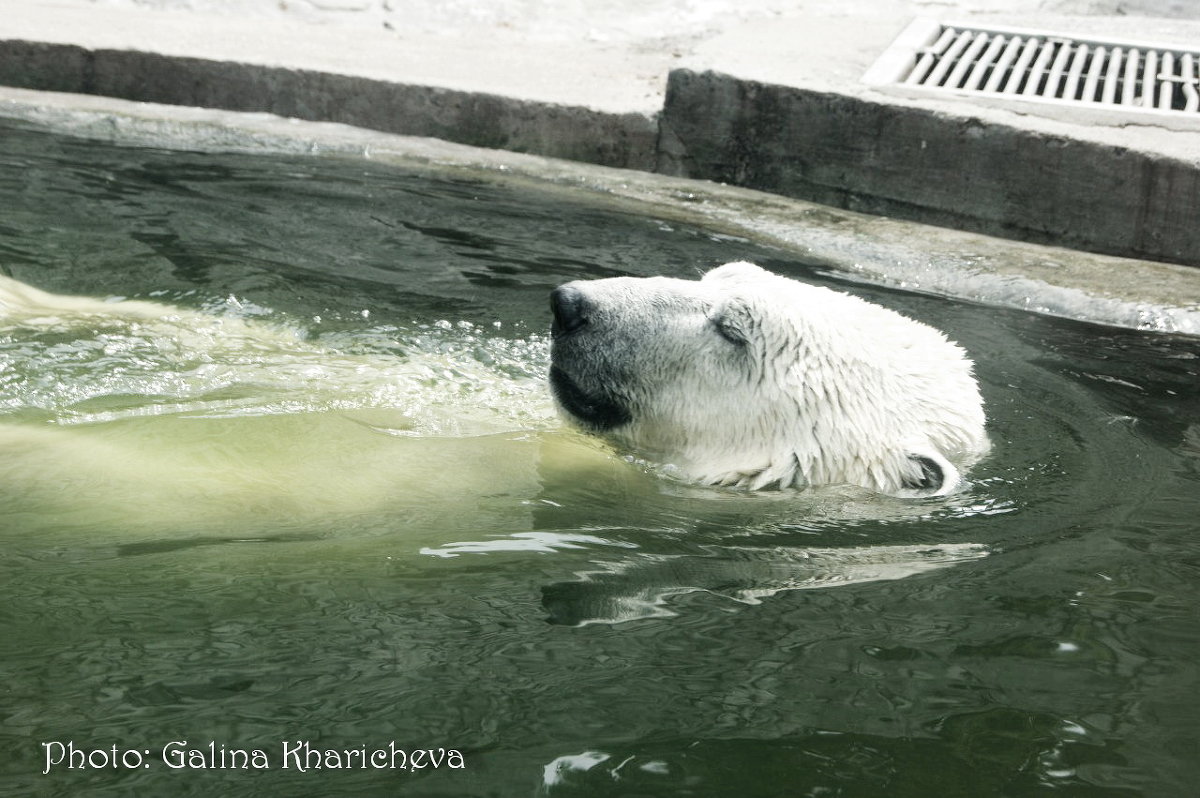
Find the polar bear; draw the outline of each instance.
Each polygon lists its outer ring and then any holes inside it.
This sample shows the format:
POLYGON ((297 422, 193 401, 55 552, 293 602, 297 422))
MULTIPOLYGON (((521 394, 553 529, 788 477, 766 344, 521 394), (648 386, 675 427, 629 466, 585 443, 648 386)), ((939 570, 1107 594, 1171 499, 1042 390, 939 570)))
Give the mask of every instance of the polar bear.
POLYGON ((747 262, 733 262, 711 270, 698 281, 667 278, 614 278, 566 283, 552 292, 551 390, 562 415, 574 425, 640 457, 670 465, 689 482, 751 489, 850 484, 887 494, 906 496, 944 495, 956 488, 962 471, 988 451, 983 402, 966 352, 934 328, 856 297, 778 276, 747 262))

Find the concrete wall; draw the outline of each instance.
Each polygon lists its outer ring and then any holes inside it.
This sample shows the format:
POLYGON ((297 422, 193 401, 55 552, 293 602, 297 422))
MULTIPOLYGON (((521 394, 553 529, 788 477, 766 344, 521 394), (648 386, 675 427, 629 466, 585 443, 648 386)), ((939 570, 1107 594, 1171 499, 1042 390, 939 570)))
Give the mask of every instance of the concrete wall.
POLYGON ((716 73, 675 70, 670 76, 662 122, 664 131, 658 169, 670 174, 726 182, 848 209, 1113 254, 1200 265, 1200 171, 1195 164, 1119 147, 1051 135, 910 106, 743 80, 716 73))
POLYGON ((510 97, 319 71, 220 61, 129 50, 87 49, 75 45, 7 40, 0 43, 0 84, 21 88, 99 95, 139 101, 269 113, 308 120, 338 122, 396 134, 433 137, 469 145, 530 153, 623 168, 653 170, 656 159, 657 119, 637 112, 617 113, 510 97))
POLYGON ((270 113, 309 120, 339 122, 391 133, 433 137, 464 144, 728 183, 858 211, 1109 254, 1200 266, 1200 163, 1137 149, 972 118, 969 108, 953 115, 869 93, 823 91, 770 84, 710 71, 672 70, 661 113, 621 112, 480 91, 470 91, 312 69, 294 68, 139 51, 9 39, 0 42, 0 84, 23 88, 102 95, 131 100, 270 113))

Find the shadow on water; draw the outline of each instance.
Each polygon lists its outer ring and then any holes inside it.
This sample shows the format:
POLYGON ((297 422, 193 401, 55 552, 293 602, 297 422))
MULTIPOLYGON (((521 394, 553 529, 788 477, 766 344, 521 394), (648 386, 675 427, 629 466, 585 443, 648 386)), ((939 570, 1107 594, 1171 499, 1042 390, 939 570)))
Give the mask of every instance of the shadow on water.
POLYGON ((240 538, 199 536, 180 539, 167 539, 135 542, 118 545, 116 549, 116 557, 135 557, 185 551, 198 547, 247 544, 292 543, 316 540, 320 537, 316 535, 298 535, 279 535, 267 537, 240 538))

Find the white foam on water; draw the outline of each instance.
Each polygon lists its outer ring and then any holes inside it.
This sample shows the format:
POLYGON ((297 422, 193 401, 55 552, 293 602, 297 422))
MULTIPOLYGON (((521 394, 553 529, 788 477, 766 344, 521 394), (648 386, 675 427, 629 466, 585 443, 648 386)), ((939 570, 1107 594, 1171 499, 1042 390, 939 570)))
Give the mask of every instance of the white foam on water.
POLYGON ((55 424, 91 424, 152 415, 181 415, 212 418, 369 409, 395 410, 395 426, 383 428, 411 435, 477 435, 517 429, 545 429, 555 417, 543 383, 549 342, 542 334, 515 339, 493 335, 484 326, 465 321, 395 326, 379 325, 313 338, 297 323, 231 297, 202 311, 137 300, 108 301, 50 294, 0 276, 0 362, 4 367, 0 410, 15 412, 37 410, 55 424))

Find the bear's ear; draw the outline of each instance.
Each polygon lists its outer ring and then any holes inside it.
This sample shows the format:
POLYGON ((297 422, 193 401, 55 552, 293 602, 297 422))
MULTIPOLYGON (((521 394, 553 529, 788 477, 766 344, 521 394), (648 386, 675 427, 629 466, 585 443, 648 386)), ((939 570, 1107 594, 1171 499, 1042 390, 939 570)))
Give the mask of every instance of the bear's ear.
POLYGON ((713 329, 728 342, 745 347, 753 338, 759 323, 756 319, 754 310, 748 302, 734 294, 724 297, 711 308, 708 319, 713 329))
POLYGON ((725 264, 710 270, 702 276, 702 281, 726 281, 756 279, 771 274, 755 264, 743 261, 738 261, 725 264))

